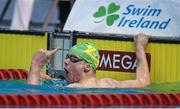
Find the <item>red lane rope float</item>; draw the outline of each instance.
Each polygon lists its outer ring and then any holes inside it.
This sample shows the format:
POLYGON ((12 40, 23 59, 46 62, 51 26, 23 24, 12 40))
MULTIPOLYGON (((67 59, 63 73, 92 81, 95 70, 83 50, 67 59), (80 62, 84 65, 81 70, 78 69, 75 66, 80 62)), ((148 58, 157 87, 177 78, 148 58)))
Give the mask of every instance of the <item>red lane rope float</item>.
POLYGON ((121 100, 121 104, 127 106, 135 105, 134 104, 134 102, 133 98, 130 98, 132 97, 128 94, 119 94, 118 96, 121 100))
POLYGON ((5 69, 2 69, 0 70, 3 75, 4 75, 4 79, 13 79, 14 78, 12 73, 9 71, 5 69))
POLYGON ((28 96, 20 95, 15 95, 18 99, 19 106, 22 107, 26 106, 29 107, 31 106, 30 101, 28 98, 28 96))
POLYGON ((59 101, 58 97, 55 97, 58 95, 47 95, 50 101, 51 106, 49 107, 53 107, 60 106, 60 99, 59 101))
POLYGON ((164 105, 172 105, 173 103, 173 98, 172 100, 168 94, 159 94, 159 95, 161 98, 164 105))
POLYGON ((28 71, 27 71, 23 69, 0 69, 0 79, 16 79, 14 80, 21 79, 27 79, 27 77, 28 71))
POLYGON ((107 96, 110 96, 110 98, 113 102, 113 105, 116 106, 123 105, 123 100, 117 95, 119 94, 111 94, 107 96))
POLYGON ((153 105, 153 100, 149 94, 139 94, 139 96, 145 106, 148 105, 153 105))
POLYGON ((149 94, 149 95, 153 100, 153 105, 163 105, 162 98, 158 95, 160 94, 149 94))
POLYGON ((48 96, 44 95, 37 95, 39 103, 40 103, 40 106, 45 107, 50 107, 51 106, 51 102, 48 96))
POLYGON ((5 78, 4 75, 0 69, 0 79, 4 79, 5 78))
POLYGON ((78 98, 81 100, 82 106, 87 107, 93 106, 94 105, 93 101, 94 102, 92 98, 91 98, 89 94, 81 94, 77 96, 79 97, 78 98))
POLYGON ((8 107, 19 106, 18 98, 16 96, 10 95, 6 95, 8 96, 4 96, 8 99, 8 107))
POLYGON ((98 107, 102 106, 103 105, 103 101, 100 96, 96 96, 96 94, 91 94, 90 96, 93 101, 93 106, 98 107))
POLYGON ((13 79, 17 79, 15 80, 19 79, 22 79, 22 75, 18 70, 14 69, 8 69, 8 71, 10 71, 13 75, 13 79))
POLYGON ((129 94, 131 99, 132 99, 133 103, 133 105, 139 106, 143 105, 143 100, 140 98, 141 97, 135 94, 129 94))
POLYGON ((177 95, 175 94, 169 94, 170 97, 173 101, 173 105, 180 104, 180 95, 179 98, 177 93, 177 95))
POLYGON ((24 69, 17 69, 21 74, 22 75, 22 79, 27 79, 28 73, 28 71, 24 69))
POLYGON ((0 107, 7 107, 9 105, 8 102, 9 101, 6 97, 6 95, 0 95, 0 107))
POLYGON ((175 107, 180 106, 180 95, 179 93, 171 94, 158 93, 150 94, 152 93, 148 93, 144 94, 51 94, 44 94, 46 95, 41 94, 33 95, 28 94, 20 95, 22 94, 14 95, 9 95, 11 94, 4 95, 0 95, 0 107, 130 107, 136 107, 140 106, 149 107, 164 107, 166 106, 171 107, 175 107))
POLYGON ((109 96, 105 94, 100 94, 99 96, 104 99, 101 100, 103 101, 103 105, 108 106, 111 104, 113 104, 113 101, 110 96, 109 96))
POLYGON ((70 99, 70 106, 74 106, 79 107, 80 106, 81 108, 82 104, 81 99, 79 99, 79 97, 75 95, 71 94, 65 95, 68 96, 66 97, 70 99))
POLYGON ((57 95, 57 96, 60 101, 60 106, 63 107, 69 107, 70 106, 72 101, 71 100, 67 95, 59 94, 61 95, 57 95))

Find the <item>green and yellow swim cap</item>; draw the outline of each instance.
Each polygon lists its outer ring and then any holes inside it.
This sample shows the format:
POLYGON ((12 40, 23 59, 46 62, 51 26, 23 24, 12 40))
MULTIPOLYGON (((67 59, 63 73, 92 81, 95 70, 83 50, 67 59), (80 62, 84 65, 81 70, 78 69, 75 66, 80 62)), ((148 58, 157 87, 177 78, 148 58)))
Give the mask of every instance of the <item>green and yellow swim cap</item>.
POLYGON ((70 48, 69 52, 73 53, 78 56, 85 60, 86 62, 90 64, 91 68, 92 67, 95 71, 98 66, 99 62, 100 55, 99 57, 99 54, 98 49, 95 44, 87 42, 83 43, 82 43, 74 45, 72 48, 70 48))

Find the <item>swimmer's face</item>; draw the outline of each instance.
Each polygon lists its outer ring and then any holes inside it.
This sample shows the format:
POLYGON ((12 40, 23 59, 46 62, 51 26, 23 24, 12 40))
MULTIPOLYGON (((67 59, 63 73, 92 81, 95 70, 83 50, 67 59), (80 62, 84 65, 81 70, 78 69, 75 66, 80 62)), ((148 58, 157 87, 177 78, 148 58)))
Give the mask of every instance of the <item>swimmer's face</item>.
POLYGON ((68 53, 65 60, 65 65, 64 69, 66 70, 67 75, 67 79, 69 83, 71 83, 78 82, 81 78, 84 71, 84 67, 86 62, 78 56, 76 56, 76 55, 72 53, 68 53))

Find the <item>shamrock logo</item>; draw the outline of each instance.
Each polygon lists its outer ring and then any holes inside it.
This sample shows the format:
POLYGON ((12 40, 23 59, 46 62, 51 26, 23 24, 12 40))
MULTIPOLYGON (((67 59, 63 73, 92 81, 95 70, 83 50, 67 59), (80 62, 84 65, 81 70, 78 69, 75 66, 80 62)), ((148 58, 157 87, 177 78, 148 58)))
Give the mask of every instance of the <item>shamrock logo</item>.
POLYGON ((100 20, 99 21, 95 21, 93 22, 98 23, 102 22, 106 17, 106 23, 108 26, 112 26, 115 20, 116 21, 119 17, 119 15, 117 14, 113 14, 116 12, 120 9, 120 6, 115 4, 116 3, 111 2, 113 3, 111 3, 108 5, 108 9, 106 11, 106 9, 104 6, 100 6, 97 11, 93 14, 93 17, 97 18, 95 19, 100 18, 100 20))

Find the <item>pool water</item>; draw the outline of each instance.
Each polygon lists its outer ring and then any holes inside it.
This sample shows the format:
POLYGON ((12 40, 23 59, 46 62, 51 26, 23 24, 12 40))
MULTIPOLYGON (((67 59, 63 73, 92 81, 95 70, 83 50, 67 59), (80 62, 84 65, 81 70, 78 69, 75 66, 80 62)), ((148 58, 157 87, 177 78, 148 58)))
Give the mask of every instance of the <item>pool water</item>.
POLYGON ((158 84, 152 83, 152 85, 148 87, 144 88, 69 88, 65 87, 67 83, 64 81, 44 81, 43 84, 39 85, 30 85, 26 84, 26 80, 0 80, 0 94, 62 94, 87 93, 155 93, 159 92, 172 93, 180 92, 180 82, 168 83, 164 83, 158 84))

